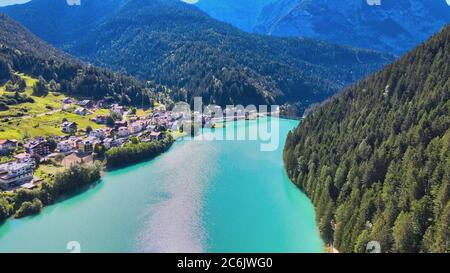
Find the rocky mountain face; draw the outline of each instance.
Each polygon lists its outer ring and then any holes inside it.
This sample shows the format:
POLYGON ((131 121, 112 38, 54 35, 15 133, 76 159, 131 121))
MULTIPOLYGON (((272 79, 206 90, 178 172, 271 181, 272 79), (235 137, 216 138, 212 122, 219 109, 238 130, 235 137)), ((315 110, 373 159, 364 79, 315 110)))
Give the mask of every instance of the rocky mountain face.
POLYGON ((352 0, 345 1, 325 0, 280 0, 266 6, 261 12, 254 28, 255 32, 279 36, 302 36, 318 38, 356 47, 370 48, 400 54, 411 49, 439 30, 444 25, 450 22, 450 7, 445 0, 352 0))
POLYGON ((196 6, 204 11, 214 18, 219 20, 233 25, 243 30, 248 32, 252 32, 254 27, 257 22, 258 17, 263 7, 274 1, 272 0, 225 0, 201 0, 196 2, 196 6))
POLYGON ((300 36, 316 38, 357 47, 369 48, 399 54, 412 49, 433 34, 450 21, 450 7, 445 0, 345 0, 265 0, 251 1, 199 0, 196 5, 213 17, 247 31, 270 35, 296 37, 300 36))

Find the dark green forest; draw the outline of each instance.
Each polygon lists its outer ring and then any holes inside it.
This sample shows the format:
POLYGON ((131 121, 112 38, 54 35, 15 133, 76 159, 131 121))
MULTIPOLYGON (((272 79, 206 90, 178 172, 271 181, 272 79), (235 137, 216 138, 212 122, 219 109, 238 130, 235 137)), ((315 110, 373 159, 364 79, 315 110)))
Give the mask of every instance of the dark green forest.
POLYGON ((169 149, 174 142, 173 136, 169 135, 163 139, 158 141, 144 142, 134 144, 134 143, 125 144, 124 146, 120 147, 116 147, 109 150, 105 153, 106 159, 106 163, 107 167, 111 168, 115 168, 122 167, 143 161, 152 159, 161 154, 169 149))
POLYGON ((284 151, 284 160, 289 176, 312 200, 315 206, 321 235, 327 243, 333 240, 336 248, 342 252, 365 252, 368 241, 379 241, 382 252, 450 252, 450 46, 450 25, 428 41, 383 70, 345 90, 339 95, 313 110, 295 130, 289 134, 284 151))
POLYGON ((61 198, 63 198, 95 183, 98 182, 101 177, 102 164, 94 164, 92 165, 80 165, 74 166, 60 173, 56 174, 52 182, 44 182, 41 187, 33 190, 23 189, 18 190, 15 194, 11 195, 0 192, 0 224, 9 217, 12 216, 19 218, 39 213, 43 207, 53 204, 61 198))
MULTIPOLYGON (((3 84, 9 81, 15 82, 14 72, 18 72, 33 76, 37 78, 41 77, 48 82, 53 81, 57 82, 61 92, 75 96, 97 100, 103 99, 113 102, 119 102, 125 105, 141 105, 148 106, 155 100, 167 100, 167 89, 153 83, 145 84, 131 77, 125 76, 81 62, 53 48, 42 41, 5 15, 0 14, 0 83, 3 84)), ((14 104, 13 98, 0 98, 2 105, 14 104)), ((17 97, 15 101, 19 103, 27 99, 17 97)))
POLYGON ((193 96, 202 96, 205 103, 228 104, 264 104, 302 101, 303 107, 312 102, 320 101, 333 94, 344 86, 379 68, 386 63, 392 60, 392 56, 368 50, 353 49, 324 42, 299 38, 283 39, 246 33, 213 19, 195 7, 176 0, 143 0, 137 1, 131 0, 120 11, 113 15, 80 39, 70 48, 70 52, 101 65, 105 65, 117 70, 123 70, 132 75, 166 85, 175 90, 174 97, 177 101, 190 101, 193 96))
MULTIPOLYGON (((393 56, 369 50, 351 48, 314 40, 297 38, 277 38, 246 33, 212 18, 194 6, 183 3, 178 0, 149 0, 111 1, 91 0, 88 4, 73 8, 63 7, 66 0, 55 0, 56 6, 49 9, 49 0, 35 0, 18 8, 13 6, 0 9, 7 13, 41 37, 76 56, 100 66, 102 66, 168 87, 172 90, 171 96, 174 100, 191 102, 194 96, 202 96, 205 104, 213 103, 221 105, 234 104, 273 104, 296 103, 301 111, 311 103, 320 101, 334 94, 345 85, 351 83, 380 68, 385 64, 393 60, 393 56), (97 17, 93 18, 94 10, 100 10, 97 17), (72 23, 66 23, 69 17, 72 23)), ((133 91, 126 100, 134 101, 133 91)))

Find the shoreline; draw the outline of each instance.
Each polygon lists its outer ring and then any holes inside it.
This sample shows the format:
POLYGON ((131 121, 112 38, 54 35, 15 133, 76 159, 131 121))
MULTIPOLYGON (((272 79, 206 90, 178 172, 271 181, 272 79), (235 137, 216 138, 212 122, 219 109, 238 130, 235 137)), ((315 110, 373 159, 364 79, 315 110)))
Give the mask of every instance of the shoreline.
POLYGON ((41 202, 39 199, 41 195, 45 195, 45 190, 54 187, 57 180, 53 177, 52 181, 47 181, 40 183, 35 189, 30 189, 20 188, 14 191, 9 191, 0 192, 1 194, 10 198, 16 199, 19 193, 20 194, 37 198, 27 198, 22 202, 17 204, 14 202, 10 204, 13 208, 10 208, 9 216, 3 219, 0 219, 0 227, 6 222, 12 219, 21 219, 27 217, 31 217, 39 215, 41 211, 50 206, 55 205, 62 201, 72 198, 85 190, 98 185, 105 174, 111 171, 122 169, 147 161, 150 161, 169 151, 175 141, 181 138, 182 135, 175 139, 171 134, 170 136, 168 145, 164 147, 162 151, 156 155, 152 155, 145 159, 134 161, 129 164, 125 164, 115 167, 107 167, 106 159, 95 161, 89 164, 82 164, 73 166, 62 171, 56 174, 65 174, 77 168, 79 168, 87 170, 93 168, 99 168, 99 177, 93 181, 88 181, 86 184, 80 185, 62 194, 58 195, 55 192, 52 201, 41 202), (40 201, 42 206, 35 211, 28 214, 16 217, 17 213, 24 203, 31 202, 37 199, 40 201), (42 185, 45 185, 43 189, 42 185))

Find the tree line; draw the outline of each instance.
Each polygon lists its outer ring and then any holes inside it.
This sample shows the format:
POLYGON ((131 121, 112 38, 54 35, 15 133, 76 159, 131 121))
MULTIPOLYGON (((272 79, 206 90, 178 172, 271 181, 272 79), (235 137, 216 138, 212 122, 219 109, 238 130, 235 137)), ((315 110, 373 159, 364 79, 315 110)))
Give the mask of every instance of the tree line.
POLYGON ((369 241, 379 241, 383 252, 450 252, 450 52, 450 25, 424 44, 380 72, 356 84, 309 113, 300 126, 288 135, 284 153, 284 160, 289 176, 311 199, 315 206, 319 228, 322 236, 327 243, 333 241, 340 252, 365 252, 369 241))
POLYGON ((109 150, 105 153, 107 167, 116 168, 125 166, 145 160, 149 160, 157 156, 166 151, 170 148, 174 141, 173 137, 170 135, 166 135, 162 140, 147 142, 132 143, 126 144, 121 147, 116 147, 109 150))
POLYGON ((52 182, 43 182, 40 187, 32 190, 24 189, 20 189, 14 194, 0 193, 0 223, 11 216, 18 218, 36 214, 45 206, 51 205, 59 199, 65 196, 99 181, 101 177, 102 164, 94 164, 92 165, 76 165, 62 172, 56 174, 52 182))

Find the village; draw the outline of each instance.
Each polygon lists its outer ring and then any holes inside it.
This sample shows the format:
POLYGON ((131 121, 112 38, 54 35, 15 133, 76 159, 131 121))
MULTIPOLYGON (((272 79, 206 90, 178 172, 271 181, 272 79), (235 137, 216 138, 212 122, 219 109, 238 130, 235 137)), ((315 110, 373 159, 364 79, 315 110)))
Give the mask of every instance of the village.
POLYGON ((10 160, 0 165, 0 190, 9 191, 14 191, 21 188, 30 189, 36 188, 48 175, 52 176, 55 168, 50 167, 56 166, 60 169, 69 168, 75 165, 84 164, 91 164, 98 160, 102 161, 106 151, 130 143, 158 141, 164 138, 166 134, 170 134, 175 138, 186 135, 183 131, 183 126, 194 123, 198 126, 213 128, 222 122, 232 121, 242 119, 256 119, 257 112, 245 113, 241 110, 231 109, 226 110, 223 117, 215 117, 196 112, 188 117, 183 113, 168 111, 165 105, 159 104, 146 112, 141 112, 138 116, 135 108, 130 108, 117 104, 108 105, 103 101, 82 100, 78 101, 71 98, 62 98, 62 111, 72 108, 75 114, 82 117, 91 116, 99 109, 109 109, 109 115, 96 115, 89 120, 101 126, 95 129, 89 127, 80 129, 77 122, 65 119, 60 124, 60 136, 38 136, 20 141, 13 139, 0 139, 0 156, 8 156, 10 160), (49 171, 45 174, 36 175, 38 166, 46 166, 49 171))
POLYGON ((32 189, 38 186, 45 179, 36 175, 37 167, 42 164, 56 165, 62 168, 69 168, 77 164, 91 164, 96 160, 101 160, 107 150, 135 141, 144 142, 149 142, 163 139, 166 134, 170 133, 176 136, 181 136, 179 123, 182 117, 166 110, 165 105, 158 105, 148 112, 138 116, 135 109, 125 107, 117 104, 107 105, 102 101, 96 102, 89 100, 76 101, 70 97, 62 99, 63 109, 72 106, 76 106, 74 113, 80 116, 86 116, 100 108, 109 110, 110 115, 98 115, 90 119, 101 127, 99 128, 80 128, 76 121, 63 120, 60 126, 61 135, 45 137, 40 136, 20 141, 13 139, 0 139, 0 156, 8 156, 11 160, 0 165, 0 190, 13 191, 21 188, 32 189))

